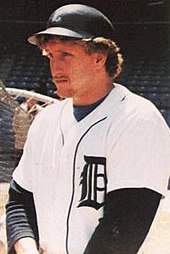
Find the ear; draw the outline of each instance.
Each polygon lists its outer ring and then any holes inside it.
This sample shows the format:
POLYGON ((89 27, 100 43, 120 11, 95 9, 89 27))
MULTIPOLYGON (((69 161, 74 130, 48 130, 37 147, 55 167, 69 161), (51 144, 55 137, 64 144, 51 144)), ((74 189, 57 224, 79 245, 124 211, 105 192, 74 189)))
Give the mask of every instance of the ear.
POLYGON ((105 53, 100 52, 96 52, 95 55, 95 63, 97 67, 103 67, 104 66, 106 62, 107 56, 105 53))

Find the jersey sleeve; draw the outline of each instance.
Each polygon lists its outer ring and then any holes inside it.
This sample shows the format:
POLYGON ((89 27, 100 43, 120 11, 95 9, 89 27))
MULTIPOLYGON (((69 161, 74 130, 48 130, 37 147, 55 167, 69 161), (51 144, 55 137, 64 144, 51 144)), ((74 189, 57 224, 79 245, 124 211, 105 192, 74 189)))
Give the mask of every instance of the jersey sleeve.
POLYGON ((33 154, 35 154, 34 150, 36 145, 34 145, 34 140, 37 145, 38 148, 38 142, 36 132, 37 134, 38 128, 37 124, 37 120, 36 118, 31 126, 28 133, 26 142, 24 146, 23 154, 18 165, 14 171, 13 174, 13 179, 23 188, 29 191, 32 191, 31 178, 33 177, 32 173, 34 166, 35 168, 34 158, 33 154), (36 141, 37 139, 37 143, 36 141))
POLYGON ((134 115, 133 114, 124 121, 122 129, 122 121, 121 124, 121 128, 118 124, 117 130, 113 129, 108 136, 108 152, 108 191, 124 188, 134 188, 147 187, 164 195, 166 193, 170 171, 170 134, 169 129, 161 115, 157 110, 153 110, 147 109, 151 111, 144 114, 134 115), (118 132, 116 141, 112 142, 113 138, 112 137, 118 132))
POLYGON ((24 147, 23 154, 18 165, 14 171, 13 174, 13 178, 16 183, 28 191, 33 192, 33 180, 37 178, 36 172, 40 161, 42 156, 42 150, 43 152, 45 142, 50 138, 48 137, 52 135, 51 134, 50 126, 53 125, 56 120, 58 110, 56 106, 57 105, 50 105, 37 115, 30 127, 24 147))

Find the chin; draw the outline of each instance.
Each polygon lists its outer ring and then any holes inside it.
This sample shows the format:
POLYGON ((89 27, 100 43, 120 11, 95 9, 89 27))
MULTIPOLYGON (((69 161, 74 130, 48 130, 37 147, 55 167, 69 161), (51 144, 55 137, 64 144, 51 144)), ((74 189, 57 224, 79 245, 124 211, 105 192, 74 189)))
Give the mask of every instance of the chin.
POLYGON ((73 96, 73 94, 69 91, 63 91, 57 90, 56 93, 59 97, 64 99, 67 98, 72 98, 73 96))

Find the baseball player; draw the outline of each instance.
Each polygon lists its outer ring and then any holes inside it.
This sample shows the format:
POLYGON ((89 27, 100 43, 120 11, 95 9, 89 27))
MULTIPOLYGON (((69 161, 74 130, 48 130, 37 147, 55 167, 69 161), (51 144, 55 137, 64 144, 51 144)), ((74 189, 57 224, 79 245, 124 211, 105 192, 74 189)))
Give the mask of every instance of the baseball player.
POLYGON ((46 29, 29 37, 29 42, 38 46, 49 59, 52 77, 59 96, 65 99, 48 106, 39 113, 30 128, 22 157, 19 164, 14 172, 9 191, 9 200, 7 206, 7 231, 9 252, 20 254, 35 254, 39 253, 52 254, 134 254, 138 252, 148 233, 162 198, 166 193, 170 168, 170 132, 164 120, 159 112, 151 102, 131 92, 123 86, 113 81, 120 74, 123 59, 115 42, 113 25, 105 15, 94 8, 84 5, 72 4, 61 7, 53 12, 48 21, 46 29))

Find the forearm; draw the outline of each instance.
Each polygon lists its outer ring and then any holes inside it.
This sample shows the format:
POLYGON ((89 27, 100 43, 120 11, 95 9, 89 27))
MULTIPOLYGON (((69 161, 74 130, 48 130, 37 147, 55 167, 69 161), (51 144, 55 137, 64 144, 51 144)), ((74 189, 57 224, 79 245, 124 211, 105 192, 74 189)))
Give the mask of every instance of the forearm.
POLYGON ((38 230, 35 209, 32 193, 25 190, 20 187, 16 182, 12 181, 10 186, 9 193, 9 200, 6 206, 6 219, 7 231, 8 249, 10 254, 11 254, 15 253, 14 246, 15 243, 20 243, 20 239, 23 241, 28 238, 30 242, 31 241, 36 242, 37 247, 38 245, 38 230))

